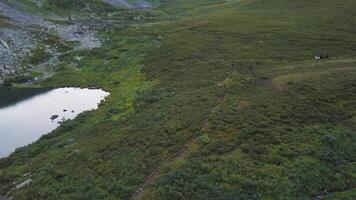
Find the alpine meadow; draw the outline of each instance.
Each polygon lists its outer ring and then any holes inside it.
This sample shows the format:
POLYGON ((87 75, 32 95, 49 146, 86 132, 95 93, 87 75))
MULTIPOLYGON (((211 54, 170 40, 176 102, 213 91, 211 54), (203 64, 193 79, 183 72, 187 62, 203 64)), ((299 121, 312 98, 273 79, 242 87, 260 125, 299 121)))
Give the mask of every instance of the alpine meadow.
MULTIPOLYGON (((0 113, 3 101, 16 101, 7 99, 9 90, 39 90, 70 87, 100 89, 111 94, 95 109, 81 113, 74 119, 63 120, 57 128, 0 159, 0 200, 227 200, 356 200, 356 0, 133 0, 129 1, 105 0, 0 0, 0 85, 0 113)), ((0 141, 3 130, 0 124, 0 141)), ((90 101, 83 97, 83 103, 90 101)))

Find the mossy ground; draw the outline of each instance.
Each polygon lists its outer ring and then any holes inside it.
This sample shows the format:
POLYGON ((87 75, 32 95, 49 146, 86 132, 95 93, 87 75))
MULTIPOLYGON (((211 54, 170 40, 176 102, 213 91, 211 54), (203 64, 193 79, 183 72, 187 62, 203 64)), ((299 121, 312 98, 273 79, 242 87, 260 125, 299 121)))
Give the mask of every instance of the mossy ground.
POLYGON ((351 0, 330 1, 306 0, 291 1, 281 0, 223 1, 189 0, 171 1, 166 0, 156 12, 165 20, 160 23, 113 28, 102 35, 108 39, 101 48, 88 51, 73 52, 63 57, 64 64, 58 67, 55 76, 41 83, 41 86, 92 86, 104 88, 112 94, 96 111, 81 114, 77 119, 65 123, 54 132, 43 137, 35 143, 19 150, 9 157, 0 161, 0 193, 4 193, 14 187, 11 182, 24 180, 23 174, 32 172, 33 185, 10 193, 18 199, 126 199, 131 197, 146 199, 310 199, 324 191, 327 199, 354 199, 356 183, 355 173, 356 147, 356 31, 355 22, 356 2, 351 0), (327 53, 330 59, 317 61, 313 59, 317 52, 327 53), (144 186, 145 192, 136 192, 144 186))

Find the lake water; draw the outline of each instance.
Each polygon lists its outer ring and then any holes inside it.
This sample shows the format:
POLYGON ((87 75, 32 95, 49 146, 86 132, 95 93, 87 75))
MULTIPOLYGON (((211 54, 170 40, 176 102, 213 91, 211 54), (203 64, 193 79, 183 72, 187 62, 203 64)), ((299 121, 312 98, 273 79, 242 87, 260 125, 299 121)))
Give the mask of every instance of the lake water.
POLYGON ((109 93, 99 89, 65 88, 60 88, 58 89, 0 89, 0 158, 8 156, 11 153, 17 148, 22 147, 37 140, 43 135, 52 131, 58 127, 61 121, 69 119, 73 119, 80 113, 98 108, 98 104, 107 97, 109 93), (59 116, 55 119, 50 119, 55 115, 59 116))

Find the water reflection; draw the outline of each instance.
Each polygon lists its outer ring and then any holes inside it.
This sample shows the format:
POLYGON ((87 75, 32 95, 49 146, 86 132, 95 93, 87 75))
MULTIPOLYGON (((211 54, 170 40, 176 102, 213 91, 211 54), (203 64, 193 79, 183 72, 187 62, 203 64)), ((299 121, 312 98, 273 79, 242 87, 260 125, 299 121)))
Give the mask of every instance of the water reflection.
POLYGON ((14 103, 22 101, 32 97, 39 94, 49 91, 49 89, 42 89, 33 88, 35 89, 19 88, 6 87, 2 88, 0 86, 0 108, 6 107, 14 104, 14 103))
POLYGON ((19 90, 9 90, 0 92, 0 157, 7 156, 17 148, 24 146, 37 140, 44 134, 49 133, 60 125, 59 122, 68 119, 74 119, 79 113, 90 110, 97 109, 98 104, 110 94, 102 90, 96 89, 66 88, 58 88, 60 89, 46 90, 29 89, 21 91, 19 90), (55 119, 51 120, 54 115, 59 115, 55 119))

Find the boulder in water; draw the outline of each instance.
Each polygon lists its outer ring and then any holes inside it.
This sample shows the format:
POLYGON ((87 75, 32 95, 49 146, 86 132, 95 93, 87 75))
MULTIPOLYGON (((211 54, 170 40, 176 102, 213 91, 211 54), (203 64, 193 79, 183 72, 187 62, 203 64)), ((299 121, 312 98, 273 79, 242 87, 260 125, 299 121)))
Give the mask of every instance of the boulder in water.
POLYGON ((50 119, 53 120, 57 119, 59 116, 57 115, 53 115, 53 117, 52 115, 50 119))

